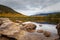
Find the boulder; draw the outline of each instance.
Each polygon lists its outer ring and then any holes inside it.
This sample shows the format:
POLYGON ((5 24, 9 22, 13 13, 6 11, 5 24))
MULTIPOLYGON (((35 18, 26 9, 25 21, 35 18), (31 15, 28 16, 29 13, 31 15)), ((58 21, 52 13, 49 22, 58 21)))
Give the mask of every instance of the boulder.
POLYGON ((39 26, 42 27, 41 23, 39 26))
POLYGON ((48 31, 44 31, 44 33, 43 33, 45 37, 50 37, 51 35, 52 34, 48 31))
POLYGON ((26 23, 28 24, 24 24, 24 27, 26 31, 30 32, 34 32, 35 28, 36 30, 36 25, 32 23, 26 23))
POLYGON ((45 31, 43 30, 37 30, 38 33, 43 33, 45 31))
POLYGON ((4 23, 0 25, 0 34, 5 35, 9 37, 16 38, 18 40, 20 40, 20 37, 24 36, 26 32, 23 30, 21 30, 21 27, 19 23, 12 22, 10 19, 6 18, 0 18, 3 22, 4 23))

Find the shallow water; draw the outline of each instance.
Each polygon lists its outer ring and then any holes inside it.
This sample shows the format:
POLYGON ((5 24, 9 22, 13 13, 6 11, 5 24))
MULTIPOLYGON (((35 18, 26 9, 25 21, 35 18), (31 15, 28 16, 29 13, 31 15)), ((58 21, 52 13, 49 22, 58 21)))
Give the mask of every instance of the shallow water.
POLYGON ((35 39, 40 40, 56 40, 54 39, 58 38, 56 27, 56 25, 50 24, 43 24, 32 22, 24 22, 27 23, 32 23, 36 25, 37 27, 36 28, 36 32, 37 30, 41 30, 41 29, 45 31, 49 31, 51 33, 51 37, 46 37, 42 34, 44 33, 39 33, 35 32, 33 33, 29 33, 24 37, 30 36, 28 37, 32 39, 31 40, 35 38, 35 39), (42 26, 39 26, 40 25, 42 26))
POLYGON ((37 24, 37 26, 36 30, 41 29, 48 31, 52 33, 53 33, 57 34, 56 25, 50 24, 37 24), (38 26, 41 25, 42 25, 42 27, 38 26))
POLYGON ((43 24, 32 22, 24 22, 27 23, 32 23, 36 25, 36 27, 37 25, 36 30, 42 29, 50 32, 53 33, 57 34, 56 25, 52 24, 43 24), (42 26, 39 26, 40 25, 42 26))

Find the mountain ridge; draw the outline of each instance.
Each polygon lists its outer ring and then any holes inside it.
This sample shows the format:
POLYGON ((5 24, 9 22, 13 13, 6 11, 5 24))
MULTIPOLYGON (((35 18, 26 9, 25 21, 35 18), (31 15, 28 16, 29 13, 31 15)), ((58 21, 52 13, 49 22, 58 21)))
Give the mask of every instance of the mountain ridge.
POLYGON ((0 5, 0 17, 15 17, 26 16, 22 14, 17 12, 11 8, 4 5, 0 5))
POLYGON ((50 13, 43 13, 32 15, 33 16, 47 16, 51 14, 60 14, 60 12, 54 12, 50 13))

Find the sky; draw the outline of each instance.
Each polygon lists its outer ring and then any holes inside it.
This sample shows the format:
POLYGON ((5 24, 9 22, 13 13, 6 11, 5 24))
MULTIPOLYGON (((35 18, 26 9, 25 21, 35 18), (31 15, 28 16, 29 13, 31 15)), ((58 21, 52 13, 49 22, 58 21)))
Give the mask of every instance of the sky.
POLYGON ((54 12, 60 11, 60 0, 0 0, 0 4, 7 6, 13 9, 18 12, 22 13, 22 14, 30 16, 31 15, 43 13, 54 12))

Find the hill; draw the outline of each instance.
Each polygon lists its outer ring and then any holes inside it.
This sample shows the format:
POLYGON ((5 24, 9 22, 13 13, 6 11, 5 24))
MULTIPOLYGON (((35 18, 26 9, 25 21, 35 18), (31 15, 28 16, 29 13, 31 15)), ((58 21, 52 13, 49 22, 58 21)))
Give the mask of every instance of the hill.
POLYGON ((23 14, 17 12, 11 8, 3 5, 0 5, 0 17, 25 17, 25 15, 21 15, 23 14))
POLYGON ((55 18, 60 18, 60 12, 56 12, 48 14, 48 17, 55 18))
POLYGON ((43 13, 32 15, 33 16, 45 16, 52 15, 59 14, 60 16, 60 12, 51 12, 49 13, 43 13))
POLYGON ((33 16, 47 16, 49 14, 43 13, 39 14, 31 15, 33 16))

